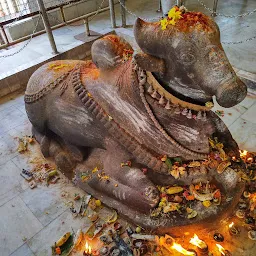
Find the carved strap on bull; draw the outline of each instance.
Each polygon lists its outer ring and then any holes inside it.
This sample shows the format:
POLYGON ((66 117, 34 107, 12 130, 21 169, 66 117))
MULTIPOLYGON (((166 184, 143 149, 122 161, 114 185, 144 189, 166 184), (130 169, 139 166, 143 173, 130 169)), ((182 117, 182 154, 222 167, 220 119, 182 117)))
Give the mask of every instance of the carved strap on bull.
MULTIPOLYGON (((179 99, 163 88, 158 82, 152 74, 151 72, 146 72, 147 78, 147 83, 149 84, 148 91, 151 95, 152 97, 156 99, 160 98, 159 100, 159 104, 164 105, 166 102, 166 109, 170 109, 171 104, 177 107, 190 110, 191 113, 191 110, 199 112, 206 112, 211 110, 213 106, 213 102, 207 102, 205 106, 198 105, 188 102, 179 99)), ((192 118, 192 114, 191 117, 189 118, 192 118)))
MULTIPOLYGON (((201 154, 197 152, 195 152, 185 147, 179 143, 166 132, 166 131, 161 125, 158 121, 153 112, 149 104, 146 99, 145 95, 145 91, 144 87, 147 81, 152 87, 152 84, 156 85, 156 81, 153 77, 151 73, 147 72, 146 72, 138 67, 134 60, 133 64, 134 66, 133 70, 138 73, 137 74, 138 79, 139 83, 140 95, 142 101, 145 107, 147 112, 154 124, 167 140, 169 141, 176 147, 183 152, 187 154, 189 154, 195 157, 196 158, 206 158, 209 156, 206 154, 201 154), (150 75, 149 76, 148 78, 146 74, 150 75), (149 79, 149 81, 146 80, 149 79)), ((173 96, 169 93, 169 100, 171 96, 177 105, 178 103, 182 104, 184 102, 180 100, 173 96)), ((190 107, 194 106, 198 105, 187 103, 190 107)), ((200 106, 198 106, 198 109, 200 109, 200 106)), ((186 103, 185 101, 184 104, 186 103)))
POLYGON ((136 156, 139 162, 146 165, 151 168, 160 173, 167 173, 168 169, 167 165, 160 160, 154 156, 146 149, 132 136, 127 133, 124 129, 120 127, 118 123, 108 115, 105 111, 93 98, 82 83, 80 76, 81 73, 80 68, 76 68, 72 75, 72 82, 74 89, 78 96, 81 101, 88 111, 107 128, 110 135, 120 142, 128 151, 136 156))
POLYGON ((61 90, 63 95, 63 93, 68 85, 67 81, 66 80, 71 73, 78 68, 78 66, 74 66, 76 67, 67 72, 63 74, 54 81, 46 86, 40 90, 32 94, 30 94, 26 92, 24 98, 25 103, 29 103, 27 104, 33 103, 37 101, 42 98, 48 94, 57 87, 62 84, 61 90))

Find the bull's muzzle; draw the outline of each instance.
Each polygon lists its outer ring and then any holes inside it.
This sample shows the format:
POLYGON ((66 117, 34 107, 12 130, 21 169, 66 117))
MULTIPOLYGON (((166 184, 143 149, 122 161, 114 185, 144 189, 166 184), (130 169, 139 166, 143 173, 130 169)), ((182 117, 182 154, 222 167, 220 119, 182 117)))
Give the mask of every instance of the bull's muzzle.
POLYGON ((247 93, 247 88, 245 84, 236 76, 235 75, 235 80, 233 77, 233 79, 226 82, 217 89, 216 95, 216 99, 218 103, 222 106, 226 108, 232 107, 236 105, 242 101, 246 97, 247 93))

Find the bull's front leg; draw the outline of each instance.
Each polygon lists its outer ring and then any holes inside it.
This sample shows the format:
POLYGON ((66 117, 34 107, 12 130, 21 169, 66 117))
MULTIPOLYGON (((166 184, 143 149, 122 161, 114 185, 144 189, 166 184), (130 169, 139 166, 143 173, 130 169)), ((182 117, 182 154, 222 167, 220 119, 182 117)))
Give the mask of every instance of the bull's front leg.
POLYGON ((78 162, 82 162, 83 160, 84 155, 82 151, 78 148, 72 145, 67 144, 59 137, 55 134, 48 130, 43 133, 39 132, 34 126, 32 129, 32 133, 38 143, 39 143, 42 154, 47 158, 48 157, 52 157, 54 160, 57 166, 67 177, 72 178, 73 174, 73 171, 72 171, 78 162))
MULTIPOLYGON (((104 198, 104 197, 111 198, 125 205, 128 205, 141 212, 148 212, 158 204, 159 200, 159 191, 155 186, 139 168, 134 166, 134 164, 132 161, 132 167, 126 166, 121 167, 121 163, 127 162, 127 160, 132 160, 132 156, 120 145, 112 140, 108 140, 106 144, 107 148, 105 155, 103 157, 104 168, 104 172, 105 178, 99 178, 100 175, 94 175, 93 178, 88 181, 88 185, 94 190, 98 193, 102 194, 102 199, 104 203, 104 198)), ((109 202, 105 202, 107 204, 109 202)))

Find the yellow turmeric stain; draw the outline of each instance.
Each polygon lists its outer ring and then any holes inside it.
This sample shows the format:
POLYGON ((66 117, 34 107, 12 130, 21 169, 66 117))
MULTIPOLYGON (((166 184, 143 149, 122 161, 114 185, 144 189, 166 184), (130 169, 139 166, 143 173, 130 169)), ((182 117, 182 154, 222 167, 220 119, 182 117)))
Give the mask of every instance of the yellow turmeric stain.
POLYGON ((68 67, 70 65, 64 64, 53 63, 49 65, 49 69, 57 70, 61 69, 65 67, 68 67))
POLYGON ((65 67, 68 67, 68 65, 63 64, 58 66, 57 66, 52 69, 56 70, 61 69, 65 67))

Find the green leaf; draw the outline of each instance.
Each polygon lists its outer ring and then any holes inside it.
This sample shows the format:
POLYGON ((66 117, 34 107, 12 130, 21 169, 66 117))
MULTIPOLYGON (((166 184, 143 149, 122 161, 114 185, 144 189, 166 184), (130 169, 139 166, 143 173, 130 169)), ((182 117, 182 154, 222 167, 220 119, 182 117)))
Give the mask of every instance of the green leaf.
POLYGON ((167 158, 165 162, 169 169, 173 168, 172 167, 172 160, 169 158, 167 158))
POLYGON ((179 157, 177 157, 172 159, 174 160, 172 161, 182 163, 182 159, 179 157))

